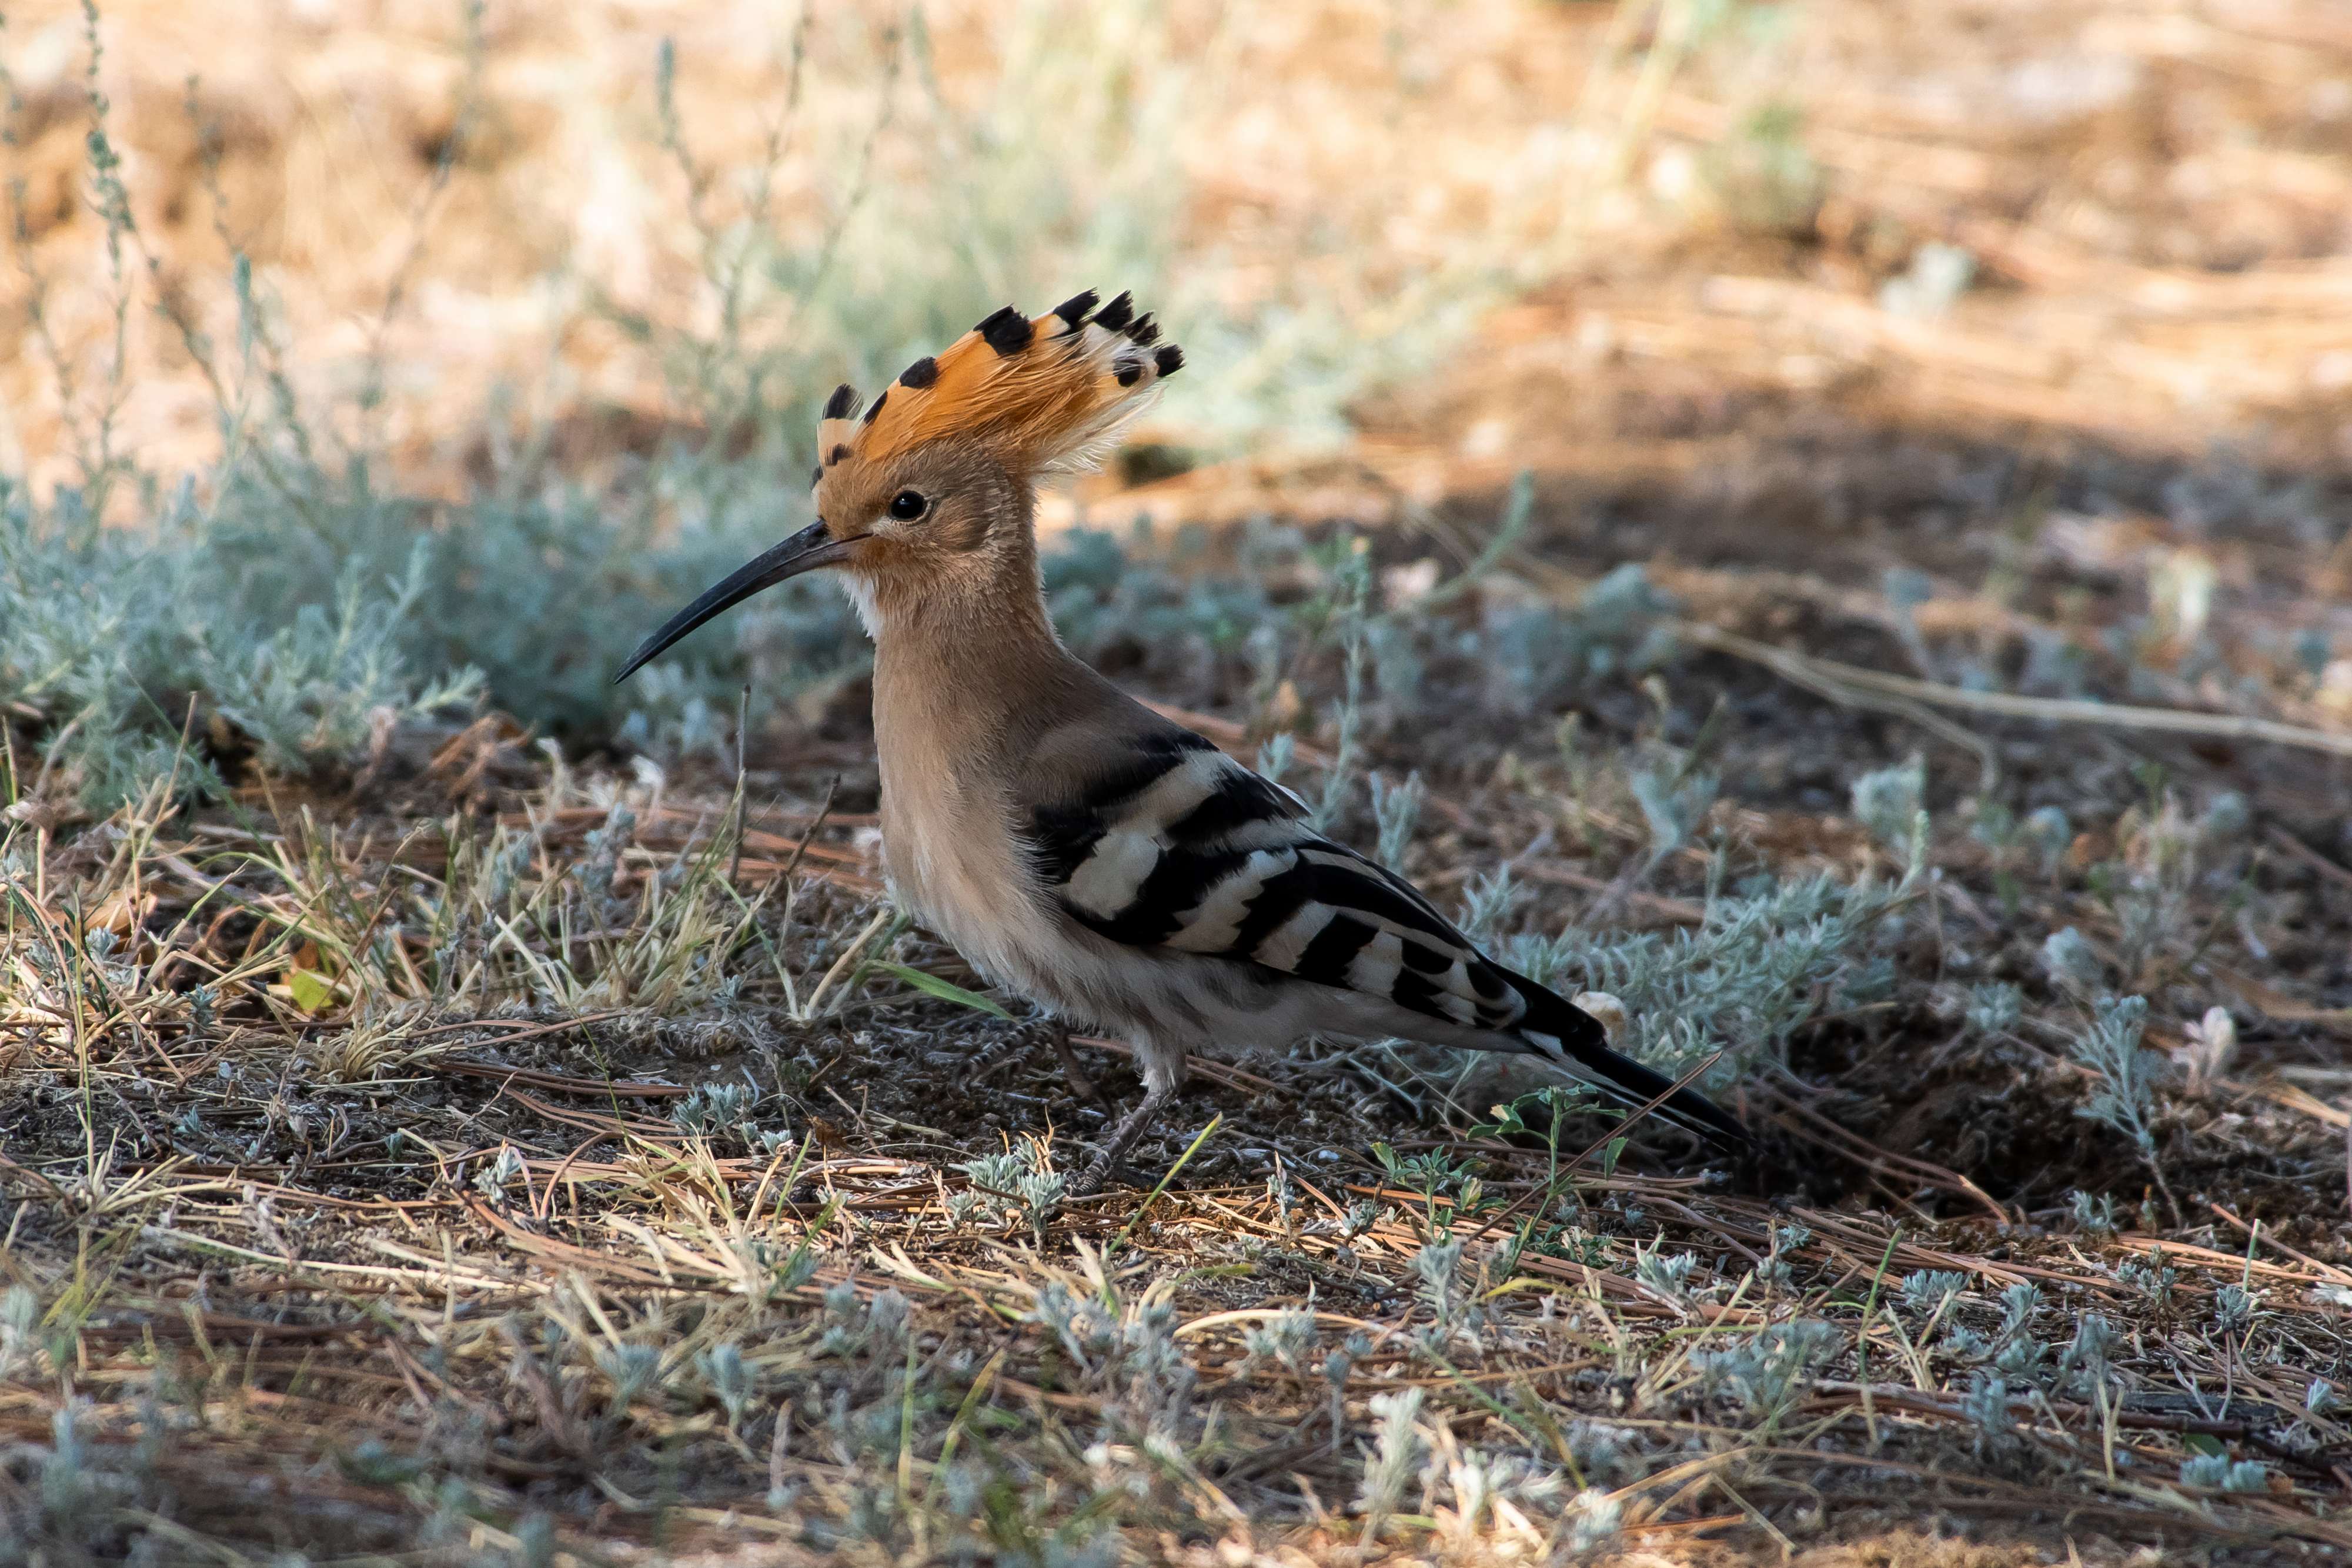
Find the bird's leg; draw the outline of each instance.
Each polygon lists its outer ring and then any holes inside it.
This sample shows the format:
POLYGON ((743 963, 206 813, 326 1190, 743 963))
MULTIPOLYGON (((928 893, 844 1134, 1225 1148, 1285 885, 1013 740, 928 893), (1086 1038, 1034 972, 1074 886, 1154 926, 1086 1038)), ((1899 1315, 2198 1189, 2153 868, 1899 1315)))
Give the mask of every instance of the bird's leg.
POLYGON ((1175 1098, 1177 1091, 1174 1085, 1149 1086, 1140 1103, 1110 1131, 1097 1153, 1071 1189, 1074 1196, 1084 1197, 1098 1192, 1119 1162, 1156 1116, 1175 1098))
POLYGON ((1072 1050, 1067 1024, 1058 1017, 1043 1019, 1043 1025, 1065 1071, 1067 1079, 1075 1092, 1082 1098, 1091 1100, 1108 1114, 1115 1113, 1115 1107, 1086 1071, 1072 1050))

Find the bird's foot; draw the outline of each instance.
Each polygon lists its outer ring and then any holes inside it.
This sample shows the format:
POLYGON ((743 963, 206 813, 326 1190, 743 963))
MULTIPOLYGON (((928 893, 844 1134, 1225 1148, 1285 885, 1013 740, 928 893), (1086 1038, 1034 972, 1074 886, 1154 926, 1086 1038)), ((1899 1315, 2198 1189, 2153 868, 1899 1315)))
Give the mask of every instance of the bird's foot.
POLYGON ((1087 1165, 1068 1188, 1071 1197, 1092 1197, 1114 1185, 1140 1188, 1150 1185, 1148 1174, 1126 1158, 1106 1160, 1099 1152, 1087 1165))
POLYGON ((1068 1187, 1068 1196, 1075 1198, 1090 1197, 1104 1189, 1112 1173, 1112 1164, 1097 1155, 1068 1187))
POLYGON ((1080 1098, 1091 1101, 1109 1115, 1116 1115, 1116 1107, 1082 1066, 1071 1047, 1067 1025, 1057 1019, 1048 1019, 1042 1025, 1059 1060, 1070 1085, 1080 1098))
POLYGON ((1069 1189, 1073 1197, 1088 1197, 1100 1191, 1114 1173, 1122 1167, 1125 1155, 1162 1109, 1175 1097, 1174 1088, 1150 1088, 1139 1103, 1108 1133, 1099 1149, 1069 1189))

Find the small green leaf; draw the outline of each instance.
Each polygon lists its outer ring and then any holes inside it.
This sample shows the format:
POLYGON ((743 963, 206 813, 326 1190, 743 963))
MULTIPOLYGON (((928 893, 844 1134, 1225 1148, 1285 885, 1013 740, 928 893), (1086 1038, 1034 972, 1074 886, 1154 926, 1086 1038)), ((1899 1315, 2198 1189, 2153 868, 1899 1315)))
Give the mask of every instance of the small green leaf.
POLYGON ((877 960, 869 964, 871 969, 895 977, 906 984, 932 997, 972 1009, 1001 1019, 1011 1020, 1013 1015, 992 999, 912 967, 889 961, 877 960))
POLYGON ((1498 1103, 1488 1108, 1492 1121, 1479 1123, 1471 1128, 1469 1135, 1475 1137, 1504 1137, 1517 1134, 1531 1134, 1536 1131, 1526 1123, 1522 1109, 1523 1104, 1544 1102, 1549 1092, 1538 1092, 1507 1103, 1498 1103))
POLYGON ((2183 1436, 2184 1447, 2191 1452, 2199 1455, 2220 1456, 2226 1457, 2228 1451, 2225 1444, 2217 1436, 2202 1433, 2188 1433, 2183 1436))
POLYGON ((323 976, 304 968, 289 968, 286 973, 287 983, 293 1000, 306 1013, 316 1014, 325 1010, 334 1000, 334 988, 323 976))

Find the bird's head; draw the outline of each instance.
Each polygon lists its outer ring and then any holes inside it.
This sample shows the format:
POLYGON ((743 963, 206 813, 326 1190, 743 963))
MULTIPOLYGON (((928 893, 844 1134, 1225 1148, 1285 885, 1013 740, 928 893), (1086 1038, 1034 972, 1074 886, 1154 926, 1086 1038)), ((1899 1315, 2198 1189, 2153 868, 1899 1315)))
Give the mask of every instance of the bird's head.
POLYGON ((1006 306, 937 355, 918 360, 867 405, 846 384, 837 388, 823 410, 814 484, 817 519, 712 588, 646 640, 615 679, 625 677, 707 621, 769 586, 821 568, 843 570, 871 624, 877 605, 1005 582, 1009 565, 1027 571, 1034 554, 1030 505, 1038 477, 1091 468, 1112 445, 1119 431, 1152 403, 1159 382, 1182 366, 1181 350, 1158 341, 1159 328, 1123 294, 1105 306, 1088 290, 1033 320, 1006 306))

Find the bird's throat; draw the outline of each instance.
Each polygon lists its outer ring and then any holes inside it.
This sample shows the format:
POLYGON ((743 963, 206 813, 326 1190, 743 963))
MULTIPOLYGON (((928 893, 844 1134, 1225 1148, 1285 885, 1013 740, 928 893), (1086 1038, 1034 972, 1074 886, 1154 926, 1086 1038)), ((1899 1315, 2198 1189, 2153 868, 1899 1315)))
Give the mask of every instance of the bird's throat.
POLYGON ((928 585, 921 591, 900 591, 887 581, 856 583, 851 591, 875 638, 874 718, 886 777, 914 768, 944 768, 954 772, 1001 761, 1000 754, 1029 732, 1039 705, 1067 685, 1075 661, 1055 634, 1033 570, 995 581, 928 585))

